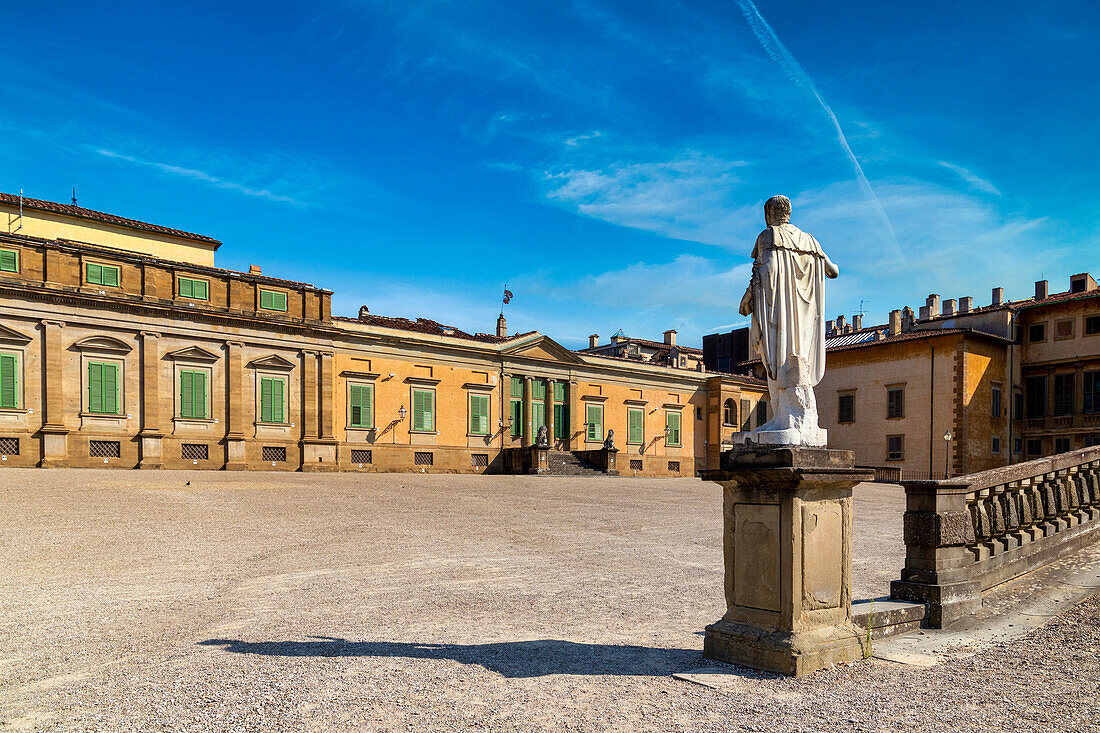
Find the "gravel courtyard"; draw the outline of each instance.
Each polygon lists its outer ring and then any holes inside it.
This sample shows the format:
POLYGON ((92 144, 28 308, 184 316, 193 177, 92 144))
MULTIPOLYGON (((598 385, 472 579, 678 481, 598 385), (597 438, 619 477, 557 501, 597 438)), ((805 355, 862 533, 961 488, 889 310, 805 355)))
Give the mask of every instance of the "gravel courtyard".
MULTIPOLYGON (((704 666, 701 630, 723 613, 719 488, 693 479, 666 480, 463 476, 26 470, 0 470, 0 730, 868 730, 1086 730, 1095 722, 1100 674, 1100 600, 1094 598, 1019 642, 988 647, 928 670, 874 660, 835 668, 797 680, 743 672, 737 691, 718 691, 673 679, 670 674, 704 666)), ((868 484, 856 488, 855 598, 884 595, 903 562, 900 487, 868 484)))

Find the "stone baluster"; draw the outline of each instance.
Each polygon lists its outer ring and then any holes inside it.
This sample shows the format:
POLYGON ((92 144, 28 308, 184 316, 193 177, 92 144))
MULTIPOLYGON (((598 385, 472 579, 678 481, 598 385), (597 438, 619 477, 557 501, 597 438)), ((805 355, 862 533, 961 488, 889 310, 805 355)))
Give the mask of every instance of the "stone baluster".
POLYGON ((985 559, 989 556, 992 535, 991 522, 985 503, 981 500, 980 491, 967 495, 967 507, 970 514, 974 528, 975 539, 971 550, 974 554, 976 562, 985 559))
POLYGON ((1042 500, 1044 520, 1043 526, 1044 536, 1050 536, 1059 530, 1057 519, 1058 511, 1053 482, 1053 474, 1043 474, 1041 478, 1040 489, 1042 500))
POLYGON ((1038 481, 1033 477, 1027 479, 1027 495, 1032 517, 1029 529, 1034 541, 1044 536, 1042 525, 1044 518, 1042 495, 1038 481))
POLYGON ((1030 479, 1026 478, 1016 482, 1018 486, 1017 493, 1019 505, 1019 512, 1020 526, 1019 535, 1022 543, 1035 541, 1034 525, 1036 520, 1034 498, 1030 479))
POLYGON ((987 497, 985 501, 991 516, 992 528, 991 554, 996 555, 1008 550, 1005 538, 1006 528, 1004 511, 998 496, 995 492, 996 487, 992 487, 981 492, 987 497))
POLYGON ((1005 532, 1004 541, 1007 550, 1014 549, 1020 545, 1018 533, 1019 521, 1014 482, 995 487, 1001 504, 1005 522, 1005 532))

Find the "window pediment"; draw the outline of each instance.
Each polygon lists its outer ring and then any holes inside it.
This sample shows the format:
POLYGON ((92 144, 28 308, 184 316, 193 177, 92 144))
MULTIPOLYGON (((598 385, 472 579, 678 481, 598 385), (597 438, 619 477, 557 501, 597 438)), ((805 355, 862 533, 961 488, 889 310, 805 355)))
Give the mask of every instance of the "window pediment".
POLYGON ((15 330, 0 325, 0 343, 6 343, 25 344, 31 341, 31 338, 15 330))
POLYGON ((167 358, 182 361, 207 363, 211 363, 220 359, 219 355, 197 346, 184 347, 185 348, 170 352, 164 356, 167 358))
POLYGON ((83 351, 88 351, 105 353, 122 354, 129 353, 132 349, 131 345, 119 339, 108 336, 90 336, 73 343, 73 348, 83 351))
POLYGON ((295 365, 294 363, 276 354, 272 354, 267 356, 257 358, 249 362, 248 366, 254 369, 262 369, 282 371, 290 371, 294 369, 295 365))

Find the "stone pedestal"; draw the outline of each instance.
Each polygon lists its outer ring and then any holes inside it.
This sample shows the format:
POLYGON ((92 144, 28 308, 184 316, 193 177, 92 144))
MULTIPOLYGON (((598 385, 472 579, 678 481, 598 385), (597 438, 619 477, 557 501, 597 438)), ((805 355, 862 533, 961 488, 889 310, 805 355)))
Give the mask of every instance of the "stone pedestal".
POLYGON ((852 488, 859 482, 873 479, 873 471, 855 470, 853 452, 804 447, 741 446, 722 453, 719 469, 701 472, 703 478, 723 486, 726 615, 706 629, 703 653, 709 658, 790 675, 800 675, 836 663, 853 661, 864 657, 864 635, 851 622, 852 488))
POLYGON ((528 474, 536 474, 540 475, 549 473, 549 447, 535 445, 531 449, 531 466, 528 470, 528 474))
POLYGON ((155 432, 142 432, 140 435, 141 446, 140 457, 138 467, 141 469, 161 469, 164 467, 163 444, 163 435, 155 432))

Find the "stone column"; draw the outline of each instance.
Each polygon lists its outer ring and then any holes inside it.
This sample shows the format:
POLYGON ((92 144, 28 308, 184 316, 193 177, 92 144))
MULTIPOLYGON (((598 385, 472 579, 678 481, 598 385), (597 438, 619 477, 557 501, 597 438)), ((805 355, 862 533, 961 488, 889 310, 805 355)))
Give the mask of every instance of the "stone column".
POLYGON ((247 470, 246 446, 245 399, 254 399, 251 390, 246 389, 243 358, 243 343, 234 341, 226 341, 226 396, 227 402, 226 435, 227 450, 226 459, 226 470, 247 470))
POLYGON ((141 405, 142 427, 140 435, 141 449, 139 468, 146 469, 163 468, 164 463, 163 450, 163 440, 164 434, 161 423, 160 384, 160 356, 159 333, 142 331, 142 349, 141 353, 142 375, 141 405))
MULTIPOLYGON (((67 440, 69 430, 64 400, 64 365, 62 335, 63 321, 44 320, 41 322, 43 331, 43 423, 40 429, 42 437, 42 455, 39 465, 43 467, 60 467, 67 466, 69 462, 67 440)), ((78 384, 76 388, 77 399, 80 400, 82 387, 78 384)))
POLYGON ((967 506, 969 484, 964 481, 903 481, 906 494, 906 511, 903 518, 906 558, 901 580, 891 582, 891 599, 926 603, 928 611, 927 620, 932 628, 942 628, 981 608, 981 589, 971 570, 975 558, 966 546, 975 541, 973 521, 967 506))
POLYGON ((703 478, 723 486, 726 615, 706 629, 703 654, 710 658, 790 675, 800 675, 837 663, 863 658, 863 636, 851 623, 851 565, 852 489, 856 483, 873 478, 873 472, 855 469, 853 452, 803 447, 738 446, 722 455, 720 469, 703 472, 703 478))
POLYGON ((333 354, 303 349, 303 415, 302 460, 301 471, 334 471, 338 469, 337 444, 333 434, 332 417, 332 386, 333 354))

